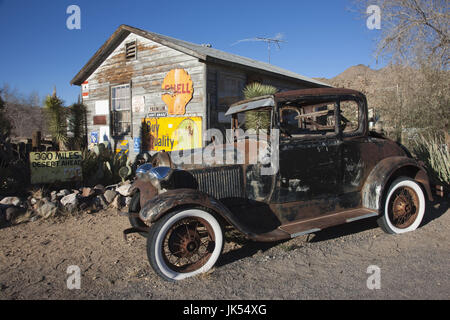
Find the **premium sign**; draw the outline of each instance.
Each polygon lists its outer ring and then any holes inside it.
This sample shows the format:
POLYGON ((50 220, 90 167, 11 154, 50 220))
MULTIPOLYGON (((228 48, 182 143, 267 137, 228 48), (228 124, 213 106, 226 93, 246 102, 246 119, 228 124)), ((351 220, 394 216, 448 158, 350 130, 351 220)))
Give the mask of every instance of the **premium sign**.
POLYGON ((149 149, 145 151, 166 151, 183 150, 202 147, 202 117, 167 117, 165 118, 147 118, 143 120, 147 127, 148 134, 145 138, 144 145, 149 149))
POLYGON ((172 69, 166 76, 162 84, 162 89, 169 92, 162 95, 162 99, 168 107, 168 114, 173 115, 184 115, 186 112, 186 106, 193 97, 193 83, 191 78, 189 74, 183 69, 172 69))
POLYGON ((82 181, 82 171, 81 167, 82 155, 81 151, 65 151, 61 152, 31 152, 30 156, 31 184, 52 183, 59 182, 82 181))

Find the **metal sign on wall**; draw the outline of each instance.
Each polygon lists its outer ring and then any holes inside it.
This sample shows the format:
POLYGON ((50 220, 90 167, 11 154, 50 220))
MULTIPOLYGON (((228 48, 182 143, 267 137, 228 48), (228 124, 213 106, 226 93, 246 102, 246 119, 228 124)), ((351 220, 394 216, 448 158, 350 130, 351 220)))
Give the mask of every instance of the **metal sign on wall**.
POLYGON ((81 165, 82 159, 82 151, 62 151, 60 152, 30 152, 30 159, 31 183, 34 184, 50 183, 63 182, 82 181, 82 169, 81 165))
POLYGON ((164 80, 162 84, 162 89, 169 92, 162 95, 162 99, 168 107, 168 115, 184 115, 186 112, 186 106, 193 97, 193 83, 191 78, 189 74, 183 69, 174 69, 169 71, 164 80))
POLYGON ((144 137, 145 141, 144 145, 148 147, 149 150, 144 151, 164 151, 184 150, 202 147, 202 117, 167 117, 165 118, 147 118, 142 121, 147 125, 148 131, 148 135, 144 137))

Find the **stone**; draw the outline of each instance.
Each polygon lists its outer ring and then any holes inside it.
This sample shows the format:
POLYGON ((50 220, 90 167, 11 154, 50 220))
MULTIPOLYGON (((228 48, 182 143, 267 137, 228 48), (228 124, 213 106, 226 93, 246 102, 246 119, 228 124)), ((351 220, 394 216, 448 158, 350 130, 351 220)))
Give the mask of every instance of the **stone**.
POLYGON ((103 194, 105 191, 105 187, 103 185, 99 184, 100 185, 96 185, 94 188, 94 190, 95 190, 97 194, 103 194))
POLYGON ((125 200, 125 206, 129 207, 128 206, 130 205, 132 198, 133 197, 126 197, 125 200))
POLYGON ((94 200, 94 206, 99 210, 101 210, 107 207, 108 206, 108 202, 107 204, 106 200, 103 195, 98 195, 94 200))
POLYGON ((64 207, 65 211, 68 213, 73 214, 77 212, 78 210, 77 204, 68 204, 68 205, 64 207))
POLYGON ((116 187, 116 191, 120 194, 125 197, 131 196, 131 191, 132 185, 130 184, 126 184, 121 186, 117 188, 116 187))
POLYGON ((72 194, 67 195, 63 197, 60 201, 63 206, 66 206, 70 204, 78 204, 78 197, 76 193, 72 193, 72 194))
POLYGON ((86 187, 82 189, 81 194, 82 197, 90 197, 94 195, 95 193, 95 191, 93 189, 86 187))
POLYGON ((52 202, 57 201, 58 199, 58 193, 56 191, 52 191, 50 195, 50 198, 52 202))
POLYGON ((30 200, 31 205, 33 205, 33 206, 38 202, 33 196, 30 200))
POLYGON ((20 198, 16 197, 6 197, 0 201, 0 204, 14 206, 20 206, 21 202, 20 198))
POLYGON ((5 211, 5 217, 8 222, 12 222, 13 221, 18 217, 26 212, 26 210, 20 207, 13 206, 9 206, 5 211))
POLYGON ((58 206, 51 202, 44 202, 46 203, 42 203, 42 205, 38 207, 36 211, 38 215, 45 219, 52 217, 56 215, 58 211, 58 206))
POLYGON ((119 193, 114 199, 111 204, 112 207, 119 210, 122 209, 123 205, 123 199, 121 195, 119 193))
POLYGON ((89 206, 87 202, 82 202, 79 207, 80 210, 82 211, 87 210, 89 206))
POLYGON ((72 193, 67 189, 62 189, 64 190, 60 190, 57 194, 58 197, 64 197, 72 193))
POLYGON ((108 204, 112 202, 116 196, 117 194, 117 192, 113 190, 106 190, 104 194, 103 195, 105 199, 108 204))

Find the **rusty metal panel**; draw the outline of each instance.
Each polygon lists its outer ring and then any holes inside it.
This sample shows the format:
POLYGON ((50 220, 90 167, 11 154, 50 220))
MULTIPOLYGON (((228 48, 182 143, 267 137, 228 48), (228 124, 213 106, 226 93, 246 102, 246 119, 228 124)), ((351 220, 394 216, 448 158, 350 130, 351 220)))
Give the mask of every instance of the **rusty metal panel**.
POLYGON ((106 125, 107 123, 107 117, 106 115, 102 115, 100 116, 94 116, 93 119, 93 124, 96 125, 106 125))

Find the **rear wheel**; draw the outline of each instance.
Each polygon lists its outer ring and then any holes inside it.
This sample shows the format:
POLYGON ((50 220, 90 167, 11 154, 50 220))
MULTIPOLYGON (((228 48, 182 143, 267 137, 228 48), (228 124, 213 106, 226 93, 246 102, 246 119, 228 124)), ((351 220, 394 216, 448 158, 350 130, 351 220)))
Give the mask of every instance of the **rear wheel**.
MULTIPOLYGON (((141 209, 140 202, 140 193, 138 190, 132 197, 129 207, 129 213, 139 213, 141 209)), ((132 227, 137 228, 148 228, 149 226, 138 217, 135 217, 129 216, 129 220, 132 227)), ((146 232, 139 232, 140 236, 147 237, 148 233, 146 232)))
POLYGON ((201 209, 195 208, 190 209, 184 209, 170 213, 152 225, 150 229, 147 241, 147 250, 149 262, 158 275, 167 280, 172 281, 181 280, 202 273, 206 272, 212 268, 221 254, 223 246, 223 234, 221 226, 216 218, 211 214, 201 209))
POLYGON ((424 194, 422 189, 418 183, 411 179, 406 177, 400 177, 392 183, 386 195, 383 207, 383 216, 378 221, 379 226, 386 232, 392 234, 398 234, 412 231, 418 228, 422 221, 425 212, 426 202, 424 194))

